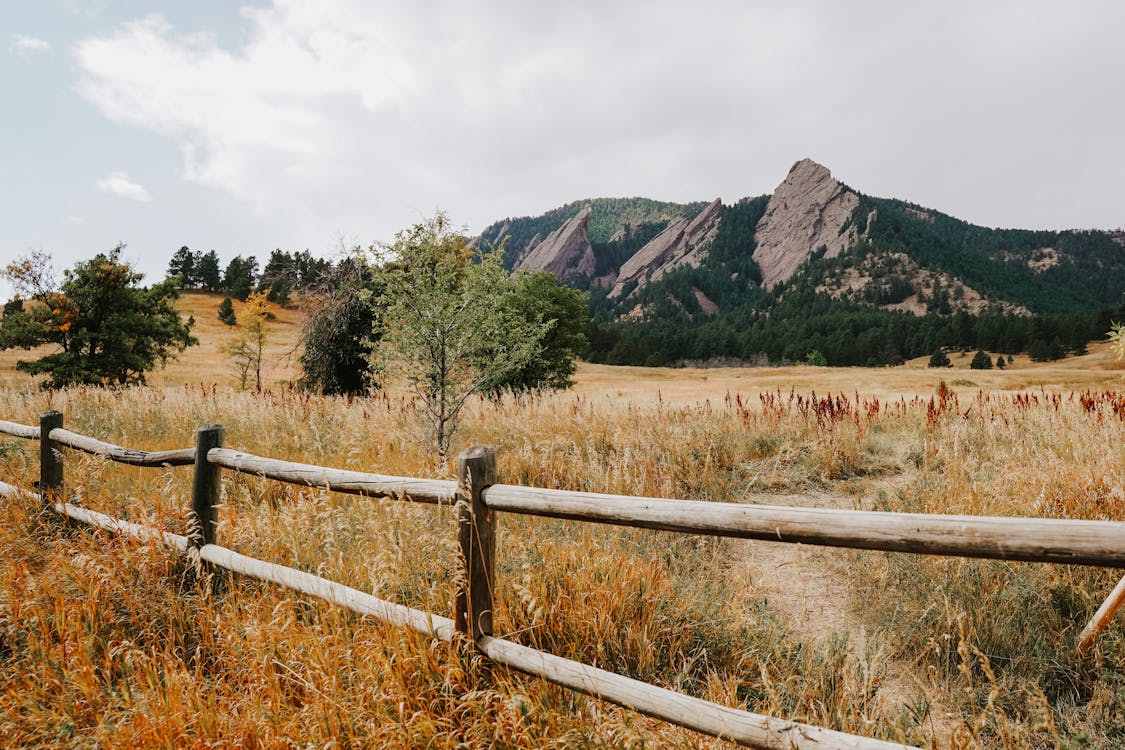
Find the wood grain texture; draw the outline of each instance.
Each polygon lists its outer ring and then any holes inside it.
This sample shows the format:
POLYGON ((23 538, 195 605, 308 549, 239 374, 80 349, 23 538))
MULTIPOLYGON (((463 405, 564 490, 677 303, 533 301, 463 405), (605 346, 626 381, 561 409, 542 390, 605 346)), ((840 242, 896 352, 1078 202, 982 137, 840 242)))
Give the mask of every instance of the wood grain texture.
POLYGON ((4 434, 20 438, 36 440, 40 439, 40 428, 37 426, 30 426, 3 420, 0 420, 0 434, 4 434))
POLYGON ((459 465, 458 506, 459 540, 463 573, 463 579, 458 587, 455 605, 456 624, 459 631, 467 634, 475 641, 485 635, 492 635, 495 555, 494 513, 483 503, 482 492, 497 481, 496 457, 495 450, 492 446, 474 446, 462 452, 458 457, 459 465))
POLYGON ((903 750, 905 746, 751 713, 692 697, 498 638, 484 637, 477 642, 480 650, 493 661, 563 686, 699 732, 763 750, 903 750))
POLYGON ((326 489, 337 492, 395 499, 414 502, 453 505, 457 484, 451 481, 407 478, 336 469, 262 457, 228 449, 211 449, 207 456, 208 461, 224 468, 295 484, 326 489))
POLYGON ((657 499, 531 488, 498 484, 485 491, 485 503, 494 510, 550 517, 682 532, 816 545, 996 559, 1093 565, 1125 568, 1125 522, 1005 517, 981 517, 898 513, 657 499))
POLYGON ((157 467, 164 466, 180 466, 194 464, 195 448, 190 448, 166 451, 150 452, 119 446, 60 428, 50 430, 49 438, 55 442, 87 453, 103 457, 116 462, 137 466, 157 467))

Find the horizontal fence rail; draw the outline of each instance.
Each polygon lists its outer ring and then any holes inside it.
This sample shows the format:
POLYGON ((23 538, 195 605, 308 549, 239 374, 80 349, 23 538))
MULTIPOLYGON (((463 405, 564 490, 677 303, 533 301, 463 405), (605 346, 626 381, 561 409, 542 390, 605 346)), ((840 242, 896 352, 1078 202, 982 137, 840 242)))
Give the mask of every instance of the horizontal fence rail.
POLYGON ((750 505, 634 497, 495 484, 484 491, 485 503, 491 509, 515 513, 678 532, 826 546, 1008 560, 1125 567, 1125 524, 1119 522, 1007 517, 985 517, 902 513, 760 505, 750 505))
POLYGON ((227 469, 298 485, 321 488, 343 493, 390 498, 430 504, 451 504, 456 496, 457 483, 452 481, 416 479, 329 468, 263 457, 223 448, 211 448, 207 454, 207 460, 211 463, 227 469))
MULTIPOLYGON (((92 527, 195 555, 202 565, 269 582, 380 621, 447 642, 456 642, 458 632, 469 637, 478 651, 496 663, 696 731, 764 750, 800 749, 887 750, 906 746, 755 714, 678 693, 492 635, 496 511, 694 534, 877 550, 1013 560, 1125 567, 1125 523, 1031 518, 952 516, 733 504, 625 496, 496 484, 495 451, 482 446, 462 453, 459 482, 401 477, 336 469, 262 457, 222 447, 223 428, 211 424, 198 429, 196 448, 151 453, 122 447, 62 429, 62 414, 48 411, 37 427, 0 420, 0 434, 41 441, 39 494, 0 481, 0 497, 41 498, 47 509, 92 527), (279 481, 338 492, 457 507, 464 580, 458 586, 454 620, 397 604, 315 575, 243 555, 214 543, 220 487, 220 468, 279 481), (63 464, 55 446, 65 446, 138 467, 194 465, 191 536, 179 535, 115 518, 64 501, 63 464)), ((1105 624, 1107 603, 1083 633, 1083 648, 1105 624)))

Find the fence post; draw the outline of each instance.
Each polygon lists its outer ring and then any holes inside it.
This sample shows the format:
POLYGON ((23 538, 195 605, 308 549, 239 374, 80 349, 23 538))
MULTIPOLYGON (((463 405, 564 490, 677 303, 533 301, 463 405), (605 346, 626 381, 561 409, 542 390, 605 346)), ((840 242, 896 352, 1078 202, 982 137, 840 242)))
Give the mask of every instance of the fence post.
POLYGON ((457 631, 470 635, 474 642, 482 636, 492 634, 495 548, 494 511, 487 509, 483 499, 483 490, 497 482, 495 449, 490 446, 474 446, 462 452, 458 457, 459 467, 458 511, 460 544, 464 569, 464 583, 458 588, 455 617, 457 631))
POLYGON ((61 428, 63 424, 63 414, 55 409, 42 414, 40 418, 40 466, 39 493, 44 508, 52 511, 56 498, 61 498, 63 492, 64 470, 62 455, 57 444, 49 438, 50 431, 55 428, 61 428))
POLYGON ((219 502, 221 484, 220 467, 207 462, 207 452, 212 448, 222 447, 224 429, 218 424, 207 424, 198 428, 192 494, 192 520, 190 536, 194 547, 216 543, 217 507, 219 502))

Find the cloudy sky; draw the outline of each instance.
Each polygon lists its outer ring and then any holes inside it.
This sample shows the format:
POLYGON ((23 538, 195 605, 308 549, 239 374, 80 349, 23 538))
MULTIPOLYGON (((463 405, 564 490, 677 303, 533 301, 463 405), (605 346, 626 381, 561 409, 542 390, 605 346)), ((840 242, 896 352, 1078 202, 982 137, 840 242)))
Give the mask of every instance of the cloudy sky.
POLYGON ((538 213, 581 197, 640 195, 673 201, 738 198, 772 191, 794 161, 811 156, 863 193, 905 198, 981 224, 1037 228, 1125 226, 1125 44, 1125 4, 1116 2, 615 2, 372 2, 367 0, 142 2, 138 0, 45 0, 0 4, 0 262, 42 248, 63 267, 120 243, 149 279, 161 278, 170 254, 180 246, 262 256, 275 247, 332 255, 340 246, 381 240, 441 208, 474 233, 497 218, 538 213))

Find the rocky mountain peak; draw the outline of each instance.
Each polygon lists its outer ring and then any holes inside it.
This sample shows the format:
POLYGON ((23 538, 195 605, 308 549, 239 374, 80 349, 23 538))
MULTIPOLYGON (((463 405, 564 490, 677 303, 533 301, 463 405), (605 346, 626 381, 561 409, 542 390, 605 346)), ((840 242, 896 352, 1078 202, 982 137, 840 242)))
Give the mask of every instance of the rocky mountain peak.
POLYGON ((710 246, 722 212, 722 201, 717 197, 692 219, 681 218, 672 222, 659 234, 639 250, 622 265, 615 284, 609 294, 612 299, 619 297, 630 282, 656 281, 670 271, 683 266, 698 267, 703 261, 710 246))
POLYGON ((771 196, 765 212, 755 231, 757 246, 753 257, 761 269, 763 284, 768 288, 789 279, 814 251, 822 246, 826 247, 826 257, 834 257, 857 241, 858 234, 854 226, 845 227, 859 203, 859 196, 834 179, 827 168, 809 159, 802 159, 794 164, 786 177, 771 196))
POLYGON ((532 241, 529 252, 515 264, 515 269, 529 272, 548 271, 562 279, 578 276, 593 276, 596 266, 596 261, 588 234, 588 229, 592 208, 587 206, 540 242, 532 241))

